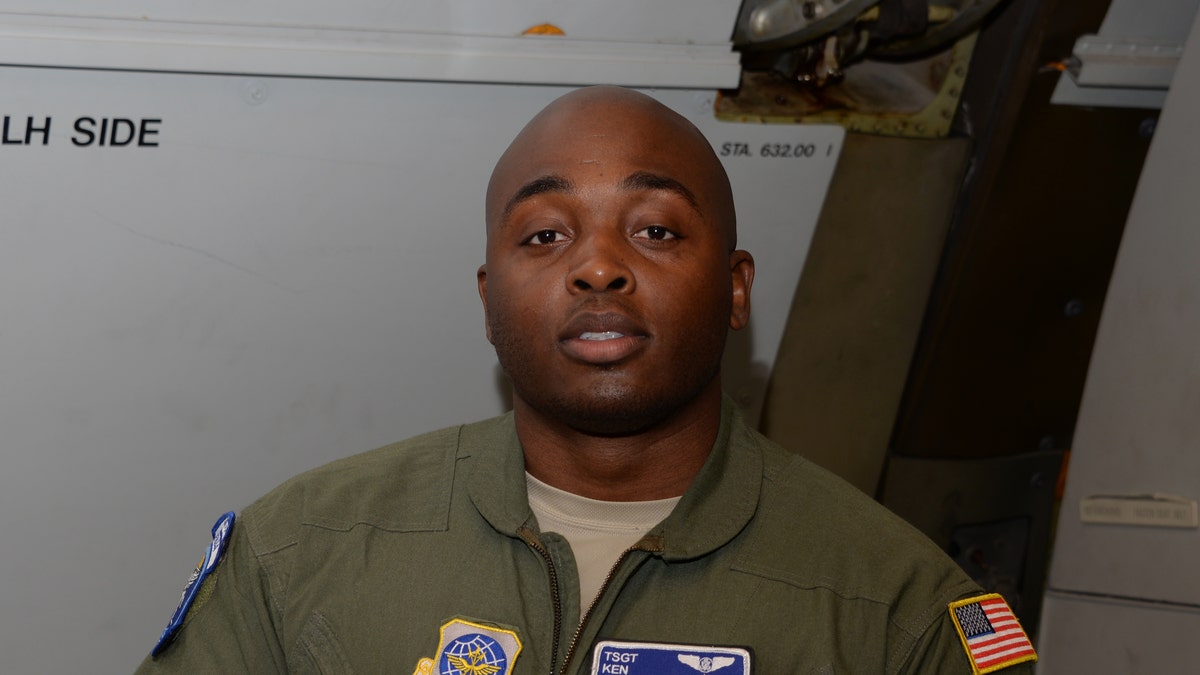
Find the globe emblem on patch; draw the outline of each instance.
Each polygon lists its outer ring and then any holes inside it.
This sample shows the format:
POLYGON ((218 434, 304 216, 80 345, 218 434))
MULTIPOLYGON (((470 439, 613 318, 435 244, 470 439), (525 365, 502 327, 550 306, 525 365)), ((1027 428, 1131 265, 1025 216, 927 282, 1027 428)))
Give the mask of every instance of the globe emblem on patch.
POLYGON ((495 640, 483 634, 473 633, 458 637, 446 646, 438 663, 438 674, 443 675, 493 675, 506 672, 507 658, 501 645, 495 640))

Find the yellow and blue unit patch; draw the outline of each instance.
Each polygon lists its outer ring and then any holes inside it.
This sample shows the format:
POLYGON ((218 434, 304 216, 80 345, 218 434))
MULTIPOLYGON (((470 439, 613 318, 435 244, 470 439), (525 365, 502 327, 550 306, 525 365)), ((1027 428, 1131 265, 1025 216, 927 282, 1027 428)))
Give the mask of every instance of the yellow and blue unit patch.
POLYGON ((498 628, 460 619, 455 619, 441 626, 439 644, 436 658, 423 658, 418 663, 413 675, 510 675, 516 659, 523 647, 515 631, 498 628))
POLYGON ((1019 663, 1037 661, 1037 656, 1031 642, 1007 603, 1001 595, 993 593, 950 603, 949 612, 971 663, 973 675, 985 675, 1019 663))

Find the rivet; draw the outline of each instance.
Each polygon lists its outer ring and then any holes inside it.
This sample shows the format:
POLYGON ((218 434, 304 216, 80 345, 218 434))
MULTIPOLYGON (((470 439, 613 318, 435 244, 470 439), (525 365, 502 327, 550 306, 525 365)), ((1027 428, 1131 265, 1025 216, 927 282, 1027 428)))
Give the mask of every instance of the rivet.
POLYGON ((259 105, 265 102, 268 97, 268 89, 265 83, 260 80, 255 80, 246 80, 241 86, 241 94, 246 103, 253 105, 259 105))

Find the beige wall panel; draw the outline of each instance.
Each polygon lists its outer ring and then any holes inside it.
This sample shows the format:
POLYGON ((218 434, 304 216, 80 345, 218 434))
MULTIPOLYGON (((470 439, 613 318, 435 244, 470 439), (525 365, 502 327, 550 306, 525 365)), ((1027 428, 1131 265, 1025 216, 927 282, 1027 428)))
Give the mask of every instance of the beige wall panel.
POLYGON ((769 437, 838 474, 866 492, 873 494, 877 485, 954 204, 971 146, 967 139, 918 140, 849 134, 817 227, 793 304, 770 382, 761 427, 769 437))

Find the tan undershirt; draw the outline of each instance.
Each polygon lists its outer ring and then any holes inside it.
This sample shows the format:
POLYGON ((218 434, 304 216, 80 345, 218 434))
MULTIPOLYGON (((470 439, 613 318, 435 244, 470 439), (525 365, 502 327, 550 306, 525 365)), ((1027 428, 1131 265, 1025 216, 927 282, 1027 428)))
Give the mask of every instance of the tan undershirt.
POLYGON ((579 573, 580 596, 583 609, 589 607, 597 595, 608 573, 623 552, 635 543, 647 532, 666 518, 678 502, 681 497, 639 502, 614 502, 589 499, 551 486, 526 473, 529 502, 542 532, 556 532, 566 539, 572 549, 579 573))

